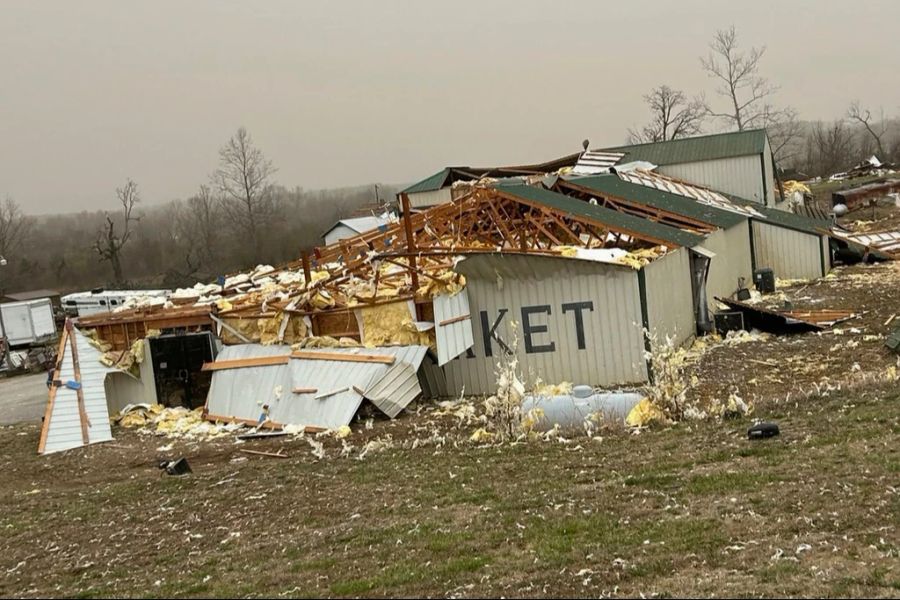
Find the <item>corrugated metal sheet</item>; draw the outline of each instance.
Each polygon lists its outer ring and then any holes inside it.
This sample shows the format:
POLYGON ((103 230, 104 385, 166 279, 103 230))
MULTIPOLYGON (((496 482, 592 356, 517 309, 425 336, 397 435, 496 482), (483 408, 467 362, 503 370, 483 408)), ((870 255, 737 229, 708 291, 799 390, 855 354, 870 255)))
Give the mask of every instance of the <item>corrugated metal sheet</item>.
POLYGON ((617 152, 608 152, 600 150, 585 151, 578 160, 572 172, 578 174, 592 174, 605 173, 623 157, 625 153, 617 152))
POLYGON ((763 161, 760 154, 753 155, 659 166, 658 171, 662 174, 704 186, 760 204, 765 204, 766 200, 763 185, 763 161))
MULTIPOLYGON (((259 419, 265 405, 269 405, 269 419, 280 424, 292 424, 333 429, 350 423, 364 397, 356 389, 364 391, 390 368, 388 364, 322 360, 290 359, 289 364, 214 371, 206 408, 211 416, 255 420, 259 419), (291 391, 296 388, 314 388, 317 392, 296 394, 291 391)), ((372 348, 329 348, 327 352, 384 354, 394 356, 396 362, 407 362, 417 371, 427 351, 425 346, 399 346, 372 348)), ((245 344, 225 347, 217 357, 217 361, 280 355, 291 352, 287 346, 264 346, 257 344, 245 344)))
POLYGON ((340 240, 350 238, 359 234, 357 232, 343 224, 336 224, 323 235, 323 240, 326 245, 330 245, 340 240))
POLYGON ((439 172, 409 186, 401 191, 401 193, 413 194, 414 193, 426 192, 438 190, 445 185, 450 172, 450 168, 444 168, 439 172))
POLYGON ((422 393, 415 368, 407 362, 395 362, 384 374, 374 380, 366 390, 365 397, 391 418, 396 417, 405 407, 422 393))
POLYGON ((677 346, 696 334, 689 256, 687 249, 681 248, 668 254, 644 267, 646 287, 648 322, 651 333, 661 343, 667 338, 672 338, 677 346))
POLYGON ((436 341, 438 354, 438 364, 442 366, 464 352, 474 344, 472 329, 472 322, 467 294, 465 290, 452 296, 440 295, 435 297, 433 303, 436 341), (471 317, 443 325, 443 323, 467 316, 471 317))
POLYGON ((511 344, 513 332, 509 322, 517 321, 519 365, 524 376, 532 383, 537 376, 548 382, 568 381, 603 386, 645 381, 646 375, 637 271, 630 268, 589 261, 552 257, 515 255, 476 255, 461 261, 455 268, 466 276, 475 340, 471 355, 466 353, 444 366, 449 394, 486 394, 495 392, 495 367, 502 349, 488 334, 495 322, 497 337, 511 344))
POLYGON ((605 175, 570 179, 572 184, 595 190, 600 194, 604 194, 668 211, 719 227, 729 227, 755 214, 760 215, 755 210, 734 204, 722 195, 712 191, 676 182, 672 179, 647 172, 633 171, 616 175, 605 175))
MULTIPOLYGON (((618 173, 618 177, 625 181, 685 197, 727 213, 735 213, 747 217, 761 214, 752 206, 735 202, 716 191, 700 186, 690 184, 658 173, 637 170, 624 173, 618 173)), ((722 226, 726 226, 733 223, 713 223, 722 226)))
POLYGON ((835 233, 838 237, 869 247, 888 253, 900 253, 900 231, 888 231, 861 233, 853 233, 836 230, 835 233))
POLYGON ((773 224, 752 220, 752 225, 755 268, 771 267, 776 277, 784 279, 811 279, 823 276, 821 249, 821 236, 805 233, 773 224))
POLYGON ((440 189, 429 191, 425 191, 409 194, 409 199, 411 208, 416 209, 423 209, 445 203, 450 202, 452 198, 452 191, 450 187, 446 187, 440 189))
POLYGON ((506 186, 497 189, 501 192, 566 213, 596 221, 614 230, 631 232, 636 237, 645 236, 645 239, 654 240, 677 246, 691 247, 702 242, 702 237, 676 228, 579 200, 540 188, 522 185, 523 186, 506 186))
POLYGON ((717 255, 711 260, 707 283, 707 298, 709 302, 716 296, 723 297, 730 297, 738 288, 739 278, 744 278, 745 286, 752 286, 752 257, 750 247, 750 233, 748 221, 743 222, 727 229, 720 230, 710 233, 702 245, 717 255))
POLYGON ((797 230, 815 235, 820 235, 823 230, 827 231, 831 226, 831 222, 827 220, 821 220, 810 218, 804 215, 797 214, 769 207, 758 207, 763 219, 772 224, 797 230))
MULTIPOLYGON (((86 337, 76 329, 72 329, 76 340, 80 368, 85 409, 89 423, 88 430, 89 444, 112 440, 104 382, 108 374, 118 370, 109 368, 100 363, 100 352, 90 344, 86 337)), ((65 387, 59 387, 57 391, 47 426, 47 435, 44 453, 51 453, 84 446, 82 436, 76 391, 65 387)), ((74 381, 75 377, 71 349, 67 342, 62 362, 59 378, 62 382, 74 381)))
POLYGON ((605 148, 606 151, 626 153, 626 161, 644 160, 659 165, 667 165, 763 154, 767 138, 765 129, 756 129, 743 131, 704 135, 650 143, 605 148))

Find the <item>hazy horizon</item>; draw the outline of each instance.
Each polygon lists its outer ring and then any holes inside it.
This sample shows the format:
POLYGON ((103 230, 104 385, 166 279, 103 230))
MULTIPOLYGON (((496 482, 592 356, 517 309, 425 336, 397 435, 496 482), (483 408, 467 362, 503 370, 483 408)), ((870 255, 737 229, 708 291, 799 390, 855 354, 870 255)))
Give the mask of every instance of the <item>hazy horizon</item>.
POLYGON ((642 124, 648 116, 641 95, 662 83, 713 99, 712 85, 698 64, 716 30, 735 24, 742 46, 767 45, 761 71, 781 88, 775 102, 794 106, 805 120, 840 117, 854 98, 896 117, 900 110, 895 73, 900 72, 895 31, 900 15, 900 2, 758 2, 745 6, 691 0, 629 4, 502 2, 255 3, 167 1, 141 4, 98 0, 77 2, 8 1, 0 5, 0 69, 4 82, 0 103, 0 197, 11 196, 30 214, 115 208, 115 190, 128 176, 136 180, 147 205, 190 196, 216 166, 218 148, 243 124, 279 170, 275 178, 281 185, 313 189, 415 181, 449 164, 511 164, 538 161, 577 151, 586 137, 593 146, 622 144, 629 128, 642 124))

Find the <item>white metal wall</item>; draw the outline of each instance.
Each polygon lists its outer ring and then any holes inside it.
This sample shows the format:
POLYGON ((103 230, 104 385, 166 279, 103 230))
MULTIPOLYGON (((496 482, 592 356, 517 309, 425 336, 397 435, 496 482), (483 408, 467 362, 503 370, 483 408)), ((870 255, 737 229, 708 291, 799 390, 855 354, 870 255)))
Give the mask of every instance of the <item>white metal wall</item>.
POLYGON ((637 272, 631 268, 575 259, 517 255, 479 255, 466 258, 455 267, 466 276, 470 310, 475 342, 470 356, 467 352, 444 366, 449 394, 489 394, 496 390, 495 367, 503 351, 496 342, 490 341, 491 356, 486 356, 485 341, 490 340, 481 320, 487 319, 489 330, 503 308, 508 311, 496 328, 497 335, 509 345, 513 339, 510 321, 517 321, 519 367, 529 383, 539 376, 546 382, 566 381, 594 385, 610 385, 643 381, 647 378, 637 272), (531 332, 531 352, 527 346, 523 311, 527 315, 531 332), (577 327, 578 315, 582 321, 581 337, 577 327))
POLYGON ((752 257, 750 247, 750 232, 748 222, 744 220, 728 229, 717 230, 708 235, 702 246, 716 254, 711 261, 707 284, 707 298, 710 303, 714 297, 730 297, 738 288, 738 278, 743 277, 747 286, 752 286, 752 257))
POLYGON ((136 378, 127 373, 119 371, 111 371, 105 381, 105 389, 109 414, 113 415, 119 412, 128 404, 142 403, 153 404, 157 403, 156 387, 148 338, 144 340, 144 360, 140 363, 139 372, 140 378, 136 378))
MULTIPOLYGON (((85 410, 89 422, 88 431, 89 444, 112 440, 106 399, 104 381, 108 373, 116 370, 105 366, 100 361, 100 352, 90 344, 85 336, 76 329, 72 331, 76 339, 85 410)), ((83 445, 76 391, 65 387, 58 387, 49 421, 45 426, 48 428, 44 453, 50 453, 78 447, 83 445)), ((75 379, 71 347, 67 341, 60 370, 59 379, 64 382, 75 379)))
POLYGON ((771 267, 778 279, 810 279, 823 276, 821 254, 823 237, 753 220, 752 225, 756 268, 771 267))
POLYGON ((763 192, 763 165, 759 154, 745 156, 661 166, 657 169, 660 173, 696 184, 707 186, 715 190, 739 196, 745 199, 761 203, 766 201, 763 192))
POLYGON ((358 235, 358 233, 346 225, 338 224, 326 233, 323 238, 326 245, 329 245, 342 239, 346 239, 358 235))
POLYGON ((408 194, 411 208, 421 209, 452 201, 451 200, 451 187, 448 186, 434 191, 412 193, 408 194))
POLYGON ((647 302, 648 324, 652 335, 662 342, 667 337, 673 338, 677 346, 695 335, 695 320, 694 316, 689 254, 687 248, 680 248, 644 267, 647 302))

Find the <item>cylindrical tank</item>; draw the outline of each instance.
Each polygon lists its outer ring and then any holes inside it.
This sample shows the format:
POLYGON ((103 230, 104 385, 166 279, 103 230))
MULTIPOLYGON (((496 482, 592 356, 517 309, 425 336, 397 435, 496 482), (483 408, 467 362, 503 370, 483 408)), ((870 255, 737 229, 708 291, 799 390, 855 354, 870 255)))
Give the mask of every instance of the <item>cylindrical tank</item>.
POLYGON ((535 428, 539 430, 551 429, 557 424, 562 428, 582 428, 586 422, 599 412, 604 420, 623 422, 631 410, 643 397, 641 393, 630 391, 620 391, 610 392, 595 390, 585 385, 574 386, 571 394, 548 396, 530 394, 525 396, 522 406, 522 414, 530 414, 533 409, 538 409, 543 413, 536 421, 535 428))

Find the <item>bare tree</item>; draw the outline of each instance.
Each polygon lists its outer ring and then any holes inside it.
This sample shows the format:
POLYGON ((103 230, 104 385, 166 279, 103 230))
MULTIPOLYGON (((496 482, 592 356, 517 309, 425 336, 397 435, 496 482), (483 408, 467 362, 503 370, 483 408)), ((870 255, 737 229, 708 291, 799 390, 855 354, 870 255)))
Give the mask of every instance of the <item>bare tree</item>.
POLYGON ((133 231, 130 224, 139 222, 140 217, 134 215, 134 207, 140 200, 137 184, 129 178, 124 187, 115 189, 118 199, 122 206, 124 221, 123 231, 120 236, 115 229, 116 221, 108 213, 104 213, 105 223, 98 232, 94 247, 100 257, 100 262, 109 261, 113 270, 115 285, 122 285, 124 280, 121 262, 121 251, 131 238, 133 231))
POLYGON ((254 258, 258 258, 260 247, 260 230, 272 220, 275 214, 275 202, 271 193, 271 177, 276 171, 272 164, 254 144, 245 127, 240 127, 237 132, 220 150, 219 167, 212 176, 212 181, 222 195, 222 206, 226 216, 242 234, 246 235, 254 252, 254 258))
POLYGON ((763 120, 767 114, 772 118, 775 111, 768 102, 777 89, 765 78, 759 75, 759 63, 765 53, 765 47, 752 47, 746 52, 740 51, 734 26, 729 29, 717 31, 710 48, 709 56, 700 58, 702 67, 712 79, 717 80, 716 93, 726 99, 730 105, 728 109, 717 112, 707 105, 709 115, 723 120, 738 131, 764 126, 763 120))
POLYGON ((8 195, 0 206, 0 256, 7 257, 17 251, 33 227, 34 222, 32 218, 23 214, 17 202, 8 195))
POLYGON ((847 112, 847 117, 853 121, 857 122, 862 125, 873 140, 877 148, 877 156, 882 160, 886 160, 887 156, 884 146, 883 140, 887 132, 888 128, 883 109, 881 111, 880 117, 877 123, 874 121, 870 110, 866 108, 861 108, 858 100, 852 102, 847 112))
POLYGON ((803 144, 804 129, 797 111, 790 106, 771 114, 767 112, 763 114, 762 126, 766 128, 773 156, 777 164, 781 165, 796 158, 802 150, 803 144))
POLYGON ((216 259, 216 248, 220 223, 220 215, 219 202, 209 186, 201 185, 197 194, 188 199, 185 214, 182 220, 185 228, 184 233, 198 239, 198 256, 201 262, 211 266, 216 259))
POLYGON ((810 149, 811 158, 810 163, 814 170, 823 176, 844 170, 854 154, 853 137, 851 132, 843 120, 835 120, 831 125, 826 126, 821 122, 817 122, 813 128, 811 136, 810 149))
POLYGON ((695 135, 701 132, 704 119, 706 115, 706 108, 703 100, 699 98, 688 99, 683 91, 673 89, 666 85, 662 85, 653 89, 649 94, 643 96, 651 112, 651 121, 639 130, 629 129, 629 139, 631 143, 657 142, 695 135))

